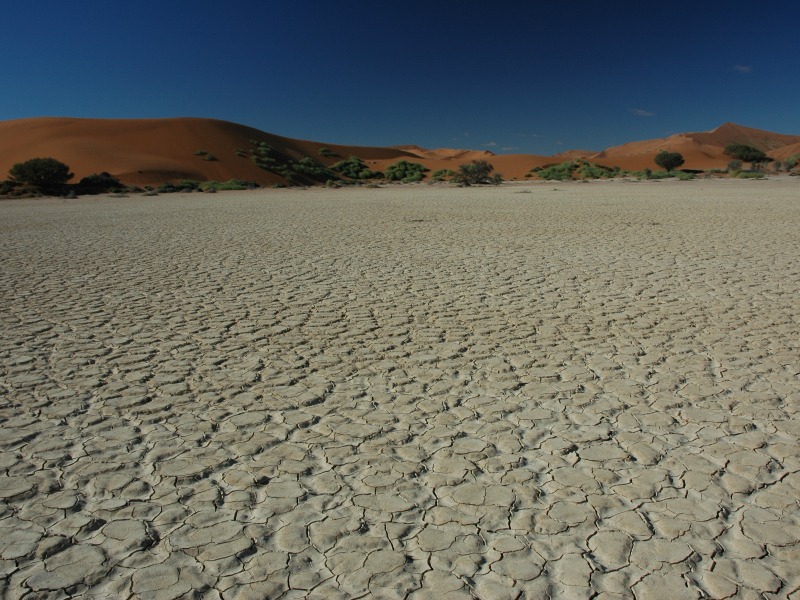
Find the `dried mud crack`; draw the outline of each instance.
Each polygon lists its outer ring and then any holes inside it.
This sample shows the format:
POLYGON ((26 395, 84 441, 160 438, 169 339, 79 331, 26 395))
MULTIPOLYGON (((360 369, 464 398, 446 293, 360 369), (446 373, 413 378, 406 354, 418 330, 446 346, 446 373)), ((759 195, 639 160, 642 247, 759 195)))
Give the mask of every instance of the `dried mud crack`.
POLYGON ((800 321, 800 205, 793 181, 689 183, 565 185, 555 195, 545 186, 455 189, 403 187, 368 190, 295 190, 149 198, 10 201, 0 207, 0 598, 115 598, 400 598, 599 598, 800 598, 800 321))

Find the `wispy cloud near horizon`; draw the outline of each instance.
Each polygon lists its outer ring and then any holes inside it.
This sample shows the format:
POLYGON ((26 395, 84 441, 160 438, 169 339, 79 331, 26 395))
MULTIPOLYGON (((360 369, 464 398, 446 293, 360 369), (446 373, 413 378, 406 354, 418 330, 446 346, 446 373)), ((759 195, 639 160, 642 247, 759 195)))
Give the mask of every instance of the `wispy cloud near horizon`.
POLYGON ((738 64, 733 67, 733 70, 739 73, 744 74, 749 74, 753 72, 753 67, 749 65, 742 65, 738 64))
POLYGON ((635 109, 629 109, 630 113, 636 116, 643 117, 650 117, 655 116, 656 112, 646 110, 644 109, 639 108, 635 109))

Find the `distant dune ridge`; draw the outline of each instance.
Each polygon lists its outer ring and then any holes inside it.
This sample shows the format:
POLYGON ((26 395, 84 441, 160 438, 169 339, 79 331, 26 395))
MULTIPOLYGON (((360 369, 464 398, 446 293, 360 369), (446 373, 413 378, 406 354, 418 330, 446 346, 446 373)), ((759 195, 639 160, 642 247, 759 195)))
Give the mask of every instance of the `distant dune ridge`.
POLYGON ((420 162, 432 171, 446 168, 455 170, 461 164, 477 159, 486 159, 507 179, 522 179, 531 169, 575 158, 584 158, 604 165, 633 170, 656 168, 652 158, 661 150, 680 152, 685 158, 684 169, 704 169, 725 167, 729 159, 722 150, 729 143, 744 143, 760 148, 778 161, 800 153, 800 135, 784 135, 727 123, 709 132, 675 134, 665 138, 632 142, 597 152, 573 150, 550 156, 519 154, 496 155, 486 150, 452 149, 427 149, 412 145, 377 147, 343 145, 287 138, 235 123, 205 118, 127 119, 88 119, 45 117, 0 122, 0 179, 4 178, 12 165, 36 157, 53 157, 69 165, 77 180, 93 173, 107 172, 128 184, 144 185, 184 179, 224 181, 230 179, 243 179, 267 185, 284 182, 280 175, 260 169, 249 157, 254 143, 266 143, 283 155, 295 160, 308 156, 327 166, 355 154, 373 170, 382 170, 399 159, 420 162))

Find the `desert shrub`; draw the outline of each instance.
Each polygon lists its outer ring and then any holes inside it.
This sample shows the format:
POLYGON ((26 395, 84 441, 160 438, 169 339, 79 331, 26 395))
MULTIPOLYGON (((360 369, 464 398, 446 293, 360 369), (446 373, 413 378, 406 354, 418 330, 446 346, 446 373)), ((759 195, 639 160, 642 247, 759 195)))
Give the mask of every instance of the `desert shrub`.
POLYGON ((672 172, 661 170, 657 170, 655 171, 651 171, 649 179, 657 179, 655 180, 670 178, 676 175, 672 172))
POLYGON ((674 152, 670 152, 663 150, 655 155, 654 162, 660 167, 661 167, 667 171, 671 171, 684 164, 684 158, 680 153, 674 152))
POLYGON ((592 179, 611 178, 619 175, 621 170, 619 167, 610 167, 588 162, 580 161, 579 163, 578 174, 584 179, 592 179))
POLYGON ((55 159, 49 158, 34 158, 22 163, 14 164, 9 171, 9 180, 33 186, 37 188, 50 190, 61 187, 74 176, 67 165, 55 159))
POLYGON ((321 147, 318 151, 319 155, 325 157, 337 157, 338 155, 330 149, 326 147, 321 147))
POLYGON ((425 166, 419 163, 415 163, 404 160, 401 160, 387 167, 385 174, 385 178, 390 181, 414 182, 422 180, 425 172, 430 171, 425 166))
POLYGON ((19 185, 19 183, 11 180, 0 181, 0 195, 4 196, 12 193, 19 185))
POLYGON ((475 184, 499 184, 502 180, 502 175, 498 179, 490 174, 495 169, 488 161, 480 159, 481 160, 474 160, 469 163, 459 165, 459 169, 453 177, 453 181, 464 186, 469 186, 475 184))
POLYGON ((574 161, 567 161, 559 164, 547 166, 542 168, 538 171, 538 175, 545 180, 567 181, 572 179, 572 175, 577 166, 574 161))
POLYGON ((323 182, 336 178, 336 175, 329 169, 317 161, 309 157, 302 157, 299 161, 288 163, 288 166, 297 174, 306 176, 314 181, 323 182))
POLYGON ((333 171, 351 179, 365 179, 378 178, 383 177, 381 173, 371 171, 358 156, 350 156, 349 158, 338 162, 329 168, 333 171))
POLYGON ((680 181, 686 181, 695 179, 696 176, 695 173, 683 171, 679 171, 675 173, 675 177, 680 181))
POLYGON ((800 162, 800 154, 794 154, 786 159, 784 163, 787 170, 791 170, 795 168, 800 162))
POLYGON ((182 191, 195 191, 201 189, 202 182, 195 180, 182 180, 177 183, 175 187, 182 191))
POLYGON ((725 146, 723 151, 725 155, 730 156, 741 161, 751 163, 754 169, 756 166, 774 160, 767 156, 764 152, 752 146, 744 144, 733 143, 725 146))
POLYGON ((251 181, 232 179, 222 182, 212 180, 208 181, 200 182, 197 189, 204 192, 229 191, 235 191, 253 189, 260 187, 257 183, 251 181))
POLYGON ((77 183, 77 193, 84 194, 99 194, 111 192, 119 192, 125 189, 126 186, 113 176, 106 172, 102 172, 98 174, 93 174, 83 178, 77 183))
POLYGON ((265 142, 259 142, 251 140, 253 147, 250 154, 251 161, 258 167, 262 169, 279 175, 284 178, 290 183, 294 185, 298 183, 296 180, 303 167, 296 171, 296 163, 284 154, 276 150, 271 146, 265 142))
POLYGON ((746 171, 742 171, 736 174, 736 178, 747 179, 765 179, 764 175, 760 172, 746 171))
POLYGON ((265 170, 272 170, 276 168, 279 164, 277 160, 272 157, 266 156, 256 155, 252 155, 251 158, 252 162, 257 166, 265 170))
POLYGON ((732 159, 727 164, 727 170, 730 172, 739 172, 742 168, 743 162, 738 159, 732 159))
POLYGON ((217 159, 214 155, 204 150, 197 150, 194 155, 200 156, 202 160, 209 161, 216 161, 217 159))
POLYGON ((434 171, 431 175, 431 181, 433 182, 444 181, 451 178, 455 175, 454 171, 450 169, 439 169, 434 171))

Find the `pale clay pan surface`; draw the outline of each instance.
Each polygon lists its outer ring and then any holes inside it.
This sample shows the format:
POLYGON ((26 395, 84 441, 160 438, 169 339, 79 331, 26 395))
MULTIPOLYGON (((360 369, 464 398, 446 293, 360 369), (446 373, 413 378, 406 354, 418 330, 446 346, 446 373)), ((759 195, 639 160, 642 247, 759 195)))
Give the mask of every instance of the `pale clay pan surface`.
POLYGON ((0 203, 0 598, 325 598, 601 598, 800 598, 800 419, 800 180, 759 181, 557 184, 460 189, 415 186, 369 190, 298 190, 0 203))

